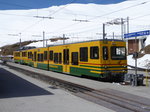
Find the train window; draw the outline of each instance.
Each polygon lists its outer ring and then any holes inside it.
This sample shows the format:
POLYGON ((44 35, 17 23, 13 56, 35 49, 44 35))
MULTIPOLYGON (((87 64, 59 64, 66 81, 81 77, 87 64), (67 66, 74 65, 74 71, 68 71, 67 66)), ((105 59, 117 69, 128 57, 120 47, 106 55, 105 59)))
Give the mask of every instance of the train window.
POLYGON ((38 54, 38 61, 40 61, 40 54, 38 54))
POLYGON ((27 55, 27 53, 26 52, 22 52, 22 57, 26 57, 27 55))
POLYGON ((78 65, 78 52, 72 52, 72 65, 78 65))
POLYGON ((28 52, 28 58, 31 59, 32 59, 32 52, 28 52))
POLYGON ((42 54, 38 54, 38 61, 42 62, 43 60, 44 62, 44 55, 42 54))
POLYGON ((29 57, 29 51, 28 53, 28 59, 29 57))
POLYGON ((41 54, 41 59, 39 60, 44 61, 44 56, 45 55, 41 54))
POLYGON ((16 57, 20 57, 20 53, 18 52, 16 53, 15 54, 16 57))
POLYGON ((114 60, 122 60, 126 59, 126 51, 125 47, 118 47, 114 46, 112 47, 111 48, 111 58, 114 60))
POLYGON ((44 51, 44 60, 47 60, 47 55, 48 55, 47 51, 44 51))
POLYGON ((49 55, 50 53, 49 58, 51 62, 53 59, 53 51, 49 51, 49 55))
POLYGON ((62 53, 59 53, 59 60, 58 60, 61 65, 62 62, 62 53))
POLYGON ((64 49, 63 52, 63 60, 64 64, 67 64, 68 66, 69 62, 69 49, 64 49))
POLYGON ((99 48, 96 46, 92 47, 90 47, 90 58, 93 59, 99 59, 99 48))
POLYGON ((108 48, 109 47, 105 46, 103 48, 103 58, 104 60, 108 60, 108 48))
POLYGON ((38 60, 37 59, 37 52, 34 52, 34 61, 38 60))
POLYGON ((59 60, 58 56, 58 53, 54 53, 54 63, 58 63, 58 58, 59 60))
POLYGON ((88 47, 81 47, 80 50, 80 61, 88 61, 88 47))

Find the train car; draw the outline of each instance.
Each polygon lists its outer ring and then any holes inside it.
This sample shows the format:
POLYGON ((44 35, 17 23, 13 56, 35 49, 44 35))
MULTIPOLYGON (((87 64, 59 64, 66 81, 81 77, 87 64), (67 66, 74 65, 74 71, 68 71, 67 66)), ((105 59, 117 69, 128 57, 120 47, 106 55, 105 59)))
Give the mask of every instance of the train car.
MULTIPOLYGON (((96 40, 84 42, 75 43, 62 45, 51 46, 44 48, 31 49, 30 51, 32 56, 32 66, 35 67, 42 69, 60 72, 66 73, 78 76, 87 76, 100 78, 107 79, 113 79, 122 80, 123 77, 126 72, 127 74, 127 69, 126 48, 126 44, 124 41, 120 40, 113 40, 107 39, 109 40, 96 40)), ((29 50, 26 51, 29 52, 29 50)))
POLYGON ((21 55, 20 51, 14 51, 13 53, 14 59, 15 64, 16 63, 20 63, 21 59, 20 61, 21 58, 20 53, 21 55))

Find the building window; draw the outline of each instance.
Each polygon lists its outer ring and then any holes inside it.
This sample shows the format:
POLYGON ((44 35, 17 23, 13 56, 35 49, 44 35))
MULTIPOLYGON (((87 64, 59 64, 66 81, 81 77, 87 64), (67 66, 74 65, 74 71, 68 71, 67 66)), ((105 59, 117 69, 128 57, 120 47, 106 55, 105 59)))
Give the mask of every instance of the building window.
POLYGON ((81 47, 80 50, 80 61, 86 61, 84 62, 88 61, 88 48, 86 47, 81 47))
POLYGON ((92 47, 90 47, 90 58, 93 59, 99 59, 99 48, 96 46, 92 47))

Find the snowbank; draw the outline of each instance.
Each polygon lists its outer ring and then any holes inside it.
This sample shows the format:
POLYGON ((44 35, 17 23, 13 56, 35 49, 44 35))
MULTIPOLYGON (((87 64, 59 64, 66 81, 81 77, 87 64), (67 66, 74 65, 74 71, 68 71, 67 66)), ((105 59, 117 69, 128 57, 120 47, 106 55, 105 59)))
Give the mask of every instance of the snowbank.
MULTIPOLYGON (((142 68, 148 69, 146 68, 150 67, 150 54, 147 54, 142 57, 138 59, 137 60, 137 67, 142 68)), ((127 55, 127 61, 128 65, 135 66, 135 60, 131 57, 133 57, 133 55, 129 55, 128 57, 127 55)))
POLYGON ((150 35, 149 35, 146 40, 145 42, 145 46, 149 45, 150 43, 150 35))

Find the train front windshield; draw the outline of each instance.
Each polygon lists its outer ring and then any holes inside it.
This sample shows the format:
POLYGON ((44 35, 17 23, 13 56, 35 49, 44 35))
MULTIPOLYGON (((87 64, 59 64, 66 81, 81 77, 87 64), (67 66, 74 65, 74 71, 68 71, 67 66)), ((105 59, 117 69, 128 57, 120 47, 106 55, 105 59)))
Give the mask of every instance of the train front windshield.
POLYGON ((125 60, 126 58, 126 48, 124 47, 118 47, 114 46, 112 47, 111 48, 111 59, 114 60, 125 60))

